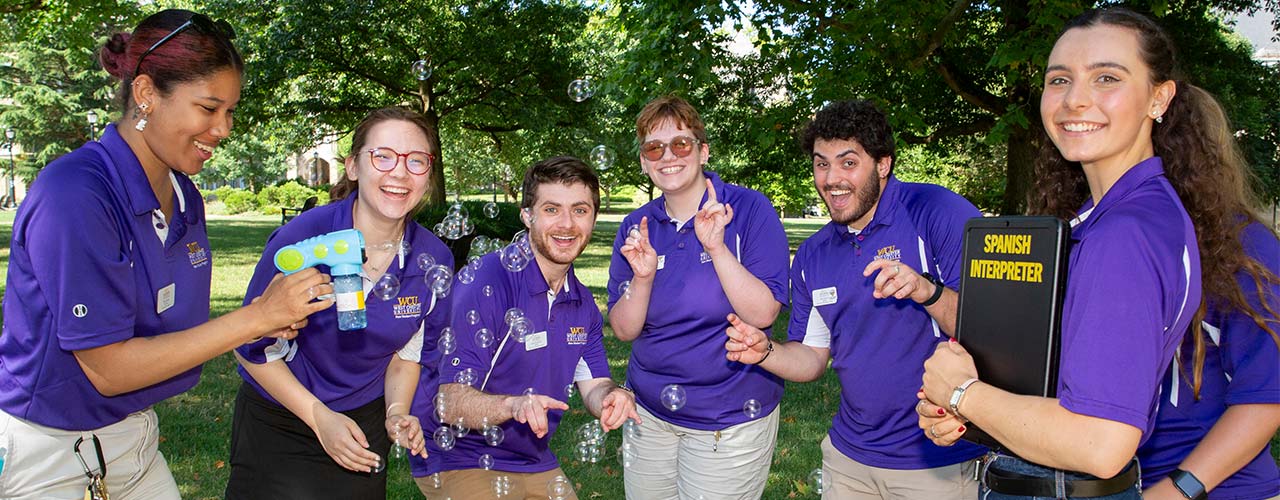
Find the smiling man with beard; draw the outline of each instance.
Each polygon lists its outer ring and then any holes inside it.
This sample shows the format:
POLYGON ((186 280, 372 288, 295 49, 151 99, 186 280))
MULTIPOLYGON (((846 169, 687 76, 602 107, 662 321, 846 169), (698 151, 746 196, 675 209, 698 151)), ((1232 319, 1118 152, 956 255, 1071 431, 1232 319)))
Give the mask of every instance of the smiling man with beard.
MULTIPOLYGON (((415 467, 416 482, 427 498, 488 499, 502 491, 514 498, 546 497, 552 491, 560 498, 576 498, 548 445, 567 407, 568 389, 575 383, 590 414, 597 416, 604 431, 618 428, 629 418, 638 420, 633 394, 611 381, 602 335, 603 318, 589 290, 577 279, 572 264, 589 242, 599 206, 599 181, 589 166, 574 157, 553 157, 531 166, 524 177, 520 216, 527 227, 533 255, 528 267, 509 269, 496 252, 483 257, 471 283, 454 282, 452 330, 457 351, 446 349, 440 372, 443 420, 453 425, 427 430, 453 434, 447 439, 429 440, 426 468, 415 467), (528 323, 524 333, 512 327, 512 309, 519 309, 528 323)), ((437 419, 429 415, 417 415, 430 429, 437 419)))
POLYGON ((792 313, 788 329, 788 342, 776 344, 758 329, 732 316, 726 346, 728 360, 757 365, 789 381, 814 381, 824 373, 829 360, 842 383, 841 402, 827 439, 822 442, 825 498, 960 498, 977 496, 972 467, 985 449, 963 442, 949 448, 938 447, 920 434, 912 401, 900 396, 918 391, 923 370, 918 364, 931 355, 938 342, 954 332, 964 223, 981 213, 963 197, 937 185, 899 182, 893 175, 895 144, 891 128, 883 114, 867 101, 835 102, 818 112, 803 134, 803 149, 812 158, 815 185, 833 220, 799 246, 791 268, 792 313))

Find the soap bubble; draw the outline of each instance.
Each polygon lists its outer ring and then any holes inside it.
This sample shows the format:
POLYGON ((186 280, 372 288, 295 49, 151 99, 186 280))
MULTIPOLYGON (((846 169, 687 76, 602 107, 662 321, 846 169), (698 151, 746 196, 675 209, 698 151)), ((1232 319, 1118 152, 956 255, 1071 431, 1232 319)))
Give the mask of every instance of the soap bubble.
POLYGON ((465 317, 470 325, 476 325, 479 321, 480 318, 478 312, 473 309, 467 311, 465 317))
POLYGON ((424 59, 419 59, 412 64, 412 72, 418 81, 425 81, 431 77, 433 70, 428 60, 424 59))
POLYGON ((489 247, 489 238, 483 235, 478 235, 471 241, 470 248, 471 255, 482 255, 486 253, 489 247))
POLYGON ((632 439, 638 439, 642 437, 640 425, 633 419, 629 418, 623 423, 623 431, 625 436, 632 439))
POLYGON ((584 441, 578 443, 577 454, 579 461, 593 463, 597 463, 600 461, 602 453, 601 446, 599 443, 592 443, 584 441))
POLYGON ((469 213, 463 204, 459 201, 455 201, 451 206, 449 210, 449 215, 456 215, 460 218, 464 218, 468 217, 469 213))
POLYGON ((504 432, 502 428, 498 426, 490 426, 483 430, 484 437, 487 444, 492 447, 497 447, 504 441, 504 432))
POLYGON ((818 468, 813 470, 808 476, 807 481, 811 491, 820 495, 825 492, 827 483, 826 483, 822 469, 818 468))
POLYGON ((596 169, 602 171, 607 170, 614 165, 616 156, 612 149, 602 144, 592 148, 589 156, 589 160, 596 169))
POLYGON ((683 407, 686 401, 686 393, 684 389, 677 384, 669 384, 663 388, 660 394, 660 400, 664 407, 671 411, 676 411, 683 407))
POLYGON ((528 387, 523 391, 523 395, 527 397, 532 396, 536 394, 536 392, 533 387, 528 387))
POLYGON ((411 254, 412 246, 409 242, 402 239, 399 243, 398 254, 401 257, 411 254))
POLYGON ((504 322, 509 325, 515 322, 517 319, 524 318, 523 311, 518 308, 513 307, 507 310, 504 316, 504 322))
POLYGON ((638 457, 638 455, 633 445, 630 443, 624 441, 618 449, 618 456, 620 464, 625 468, 629 468, 634 464, 638 457))
POLYGON ((594 96, 595 90, 595 86, 591 77, 584 77, 582 78, 573 80, 568 87, 568 94, 571 99, 576 102, 582 102, 594 96))
POLYGON ((446 326, 441 331, 437 344, 437 349, 445 356, 453 353, 456 349, 456 339, 453 334, 451 327, 446 326))
POLYGON ((500 240, 496 238, 490 239, 490 248, 489 253, 495 253, 500 252, 505 247, 505 243, 500 240))
POLYGON ((431 267, 424 276, 424 280, 438 299, 447 296, 451 287, 453 278, 452 271, 446 266, 437 264, 431 267))
POLYGON ((437 264, 436 263, 435 257, 428 253, 424 252, 419 254, 416 259, 418 267, 423 271, 427 271, 437 264))
POLYGON ((454 379, 456 383, 467 385, 473 385, 477 379, 477 372, 472 368, 467 368, 456 373, 454 379))
POLYGON ((493 294, 493 287, 489 285, 485 285, 482 289, 482 293, 484 297, 491 297, 493 294))
POLYGON ((497 218, 499 214, 499 210, 497 204, 491 200, 484 205, 484 213, 487 217, 492 219, 497 218))
POLYGON ((386 468, 386 461, 382 457, 378 457, 377 461, 372 468, 371 473, 376 474, 383 472, 386 468))
POLYGON ((762 409, 761 403, 755 399, 747 399, 743 406, 743 412, 746 417, 750 419, 755 419, 760 416, 762 409))
POLYGON ((512 322, 509 328, 508 335, 518 342, 523 343, 526 337, 530 332, 531 328, 531 323, 527 318, 521 317, 512 322))
POLYGON ((448 426, 442 426, 433 431, 433 440, 440 449, 444 451, 448 451, 453 449, 456 443, 456 438, 455 436, 448 426))
POLYGON ((475 344, 481 348, 489 348, 494 342, 494 336, 490 330, 486 328, 481 328, 475 332, 474 336, 475 344))
POLYGON ((550 500, 566 500, 573 493, 573 489, 567 479, 563 476, 558 475, 550 481, 548 483, 547 490, 550 500))
POLYGON ((400 289, 400 282, 398 278, 390 273, 385 273, 379 279, 373 286, 371 290, 372 295, 384 301, 390 301, 398 296, 400 289))
POLYGON ((597 421, 590 421, 580 426, 578 430, 578 436, 580 441, 594 445, 602 443, 605 433, 597 421))
POLYGON ((481 255, 473 255, 468 258, 468 265, 473 271, 477 271, 481 268, 482 264, 482 260, 481 255))
POLYGON ((493 477, 492 484, 493 482, 494 492, 497 497, 504 497, 511 493, 511 482, 509 476, 503 475, 501 476, 493 477))
POLYGON ((494 460, 492 456, 488 453, 481 455, 478 462, 481 469, 486 470, 491 470, 494 464, 494 460))
POLYGON ((464 424, 464 420, 462 418, 458 418, 454 423, 450 425, 451 430, 454 435, 458 438, 462 438, 468 435, 471 430, 464 424))
POLYGON ((500 259, 506 269, 511 272, 519 272, 524 270, 529 264, 529 258, 519 249, 517 245, 513 244, 503 248, 500 255, 500 259))
POLYGON ((467 265, 458 270, 457 277, 458 281, 463 284, 470 284, 475 280, 476 274, 475 270, 471 266, 467 265))
POLYGON ((628 238, 634 238, 638 240, 642 235, 639 224, 634 224, 629 227, 628 232, 628 238))
POLYGON ((566 385, 564 391, 566 398, 566 402, 574 397, 576 392, 575 388, 575 384, 571 383, 566 385))
POLYGON ((430 485, 433 489, 440 489, 442 486, 442 480, 439 473, 435 473, 427 477, 430 485))
POLYGON ((433 401, 434 407, 434 411, 437 421, 444 425, 445 419, 445 415, 446 401, 443 393, 437 393, 433 401))
POLYGON ((625 299, 630 299, 631 295, 630 294, 631 281, 627 280, 619 284, 618 290, 620 295, 625 299))

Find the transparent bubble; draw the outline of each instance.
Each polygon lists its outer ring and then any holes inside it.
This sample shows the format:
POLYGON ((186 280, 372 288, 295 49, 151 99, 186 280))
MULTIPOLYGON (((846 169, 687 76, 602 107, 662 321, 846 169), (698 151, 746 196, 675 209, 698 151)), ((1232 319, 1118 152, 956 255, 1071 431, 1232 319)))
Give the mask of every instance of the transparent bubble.
POLYGON ((623 423, 623 430, 625 437, 633 439, 638 439, 642 437, 640 425, 633 419, 629 418, 623 423))
POLYGON ((595 86, 591 77, 584 77, 582 78, 573 80, 568 87, 568 94, 570 98, 576 102, 582 102, 594 96, 595 92, 595 86))
POLYGON ((455 382, 460 384, 469 385, 473 385, 477 379, 477 372, 472 368, 467 368, 455 374, 455 382))
POLYGON ((412 247, 409 242, 402 239, 399 243, 398 254, 401 256, 409 255, 411 253, 412 247))
POLYGON ((577 457, 579 461, 593 463, 597 463, 600 461, 602 454, 602 446, 598 443, 592 443, 585 441, 580 441, 577 446, 577 457))
POLYGON ((445 237, 445 231, 444 224, 445 223, 441 222, 436 224, 433 228, 433 233, 440 237, 445 237))
POLYGON ((548 483, 547 490, 550 500, 566 500, 573 493, 573 489, 567 479, 563 476, 558 475, 550 481, 548 483))
POLYGON ((502 475, 493 478, 492 482, 494 489, 494 494, 498 497, 504 497, 511 493, 511 481, 509 477, 510 476, 502 475))
POLYGON ((531 323, 527 318, 521 317, 512 322, 509 328, 508 335, 519 343, 524 343, 526 336, 530 333, 531 327, 531 323))
POLYGON ((497 204, 491 201, 484 204, 484 213, 487 217, 492 219, 497 218, 499 214, 499 210, 497 204))
POLYGON ((489 252, 492 253, 497 252, 501 252, 504 247, 505 247, 505 243, 498 239, 496 238, 490 240, 490 248, 489 252))
POLYGON ((486 470, 491 470, 494 464, 494 460, 492 456, 486 453, 480 456, 478 463, 481 469, 486 470))
POLYGON ((445 356, 451 354, 456 350, 457 344, 451 328, 446 326, 441 331, 437 343, 437 349, 445 356))
POLYGON ((476 325, 479 321, 480 318, 478 312, 473 309, 467 311, 465 317, 470 325, 476 325))
POLYGON ((519 272, 524 270, 529 264, 529 259, 514 243, 503 248, 500 255, 500 259, 504 267, 511 272, 519 272))
POLYGON ((533 259, 533 252, 531 243, 527 231, 521 229, 513 238, 512 243, 515 244, 522 254, 528 259, 533 259))
POLYGON ((635 450, 634 446, 630 443, 624 441, 618 449, 618 456, 620 464, 625 468, 629 468, 636 462, 638 455, 635 450))
POLYGON ((750 419, 755 419, 760 416, 762 409, 761 403, 755 399, 747 399, 743 406, 743 412, 746 417, 750 419))
POLYGON ((479 235, 472 239, 470 246, 470 251, 472 255, 480 256, 486 253, 489 246, 489 238, 483 235, 479 235))
POLYGON ((400 282, 398 278, 391 274, 387 273, 382 275, 379 279, 373 286, 371 290, 372 295, 384 301, 390 301, 398 296, 400 289, 400 282))
POLYGON ((455 201, 450 207, 449 212, 450 215, 455 215, 459 218, 464 218, 468 217, 469 213, 463 204, 459 201, 455 201))
POLYGON ((391 448, 390 455, 390 459, 399 459, 403 458, 405 454, 403 446, 401 445, 400 436, 400 430, 398 427, 393 431, 392 436, 393 444, 391 448))
POLYGON ((483 431, 485 442, 492 447, 497 447, 504 441, 504 432, 502 428, 498 426, 490 426, 483 431))
POLYGON ((464 421, 462 418, 458 418, 454 423, 449 426, 453 434, 458 438, 462 438, 468 435, 470 431, 468 427, 464 425, 464 421))
POLYGON ((513 307, 507 310, 504 316, 504 322, 509 325, 515 322, 517 319, 524 318, 523 311, 518 308, 513 307))
POLYGON ((628 238, 634 238, 639 239, 642 235, 639 224, 634 224, 629 227, 628 232, 628 238))
POLYGON ((442 298, 446 296, 451 288, 453 276, 451 270, 446 266, 437 264, 431 267, 424 276, 424 280, 432 291, 438 298, 442 298))
POLYGON ((460 235, 464 236, 471 234, 475 231, 475 227, 473 222, 469 219, 464 219, 461 224, 460 229, 460 235))
POLYGON ((432 488, 436 489, 440 489, 442 486, 442 480, 439 472, 428 476, 428 483, 432 488))
POLYGON ((444 396, 442 393, 438 393, 434 402, 436 420, 447 428, 445 424, 446 418, 446 408, 444 396))
POLYGON ((437 264, 436 263, 435 257, 428 253, 424 252, 419 254, 416 259, 418 267, 423 271, 427 271, 437 264))
POLYGON ((493 294, 493 287, 489 285, 485 285, 482 289, 482 293, 484 297, 491 297, 493 294))
POLYGON ((578 430, 578 436, 581 441, 593 445, 600 444, 603 440, 605 434, 602 428, 597 421, 591 421, 581 425, 578 430))
POLYGON ((493 334, 488 328, 481 328, 475 332, 474 336, 475 344, 480 348, 487 348, 493 345, 495 339, 493 334))
POLYGON ((528 387, 523 391, 523 395, 527 397, 532 396, 536 394, 536 392, 533 387, 528 387))
POLYGON ((616 156, 612 149, 602 144, 592 149, 589 156, 589 160, 596 169, 602 171, 607 170, 613 166, 616 158, 616 156))
POLYGON ((573 398, 576 392, 575 384, 571 383, 566 385, 564 391, 566 397, 566 401, 573 398))
POLYGON ((824 493, 827 483, 826 483, 822 469, 820 468, 814 470, 808 475, 807 482, 811 490, 815 493, 820 495, 824 493))
POLYGON ((377 461, 372 468, 372 473, 377 474, 383 472, 386 468, 386 461, 382 457, 378 457, 377 461))
POLYGON ((660 400, 664 407, 671 411, 677 411, 684 406, 686 399, 686 393, 684 389, 677 384, 669 384, 663 388, 660 394, 660 400))
POLYGON ((367 250, 382 253, 390 253, 393 251, 398 249, 397 243, 389 241, 383 241, 383 242, 376 244, 370 246, 367 250))
POLYGON ((440 426, 433 433, 433 440, 437 446, 444 451, 449 451, 453 449, 456 443, 456 437, 448 426, 440 426))
POLYGON ((630 279, 619 284, 619 293, 624 299, 628 299, 631 297, 630 292, 630 288, 631 284, 630 279))
POLYGON ((481 268, 482 264, 482 260, 481 255, 473 255, 468 258, 468 265, 473 271, 477 271, 481 268))
POLYGON ((428 60, 424 59, 421 59, 414 62, 412 66, 412 72, 416 79, 420 81, 425 81, 431 77, 433 70, 428 60))
POLYGON ((458 270, 457 277, 458 281, 463 284, 469 284, 475 281, 476 274, 475 270, 470 266, 464 266, 458 270))

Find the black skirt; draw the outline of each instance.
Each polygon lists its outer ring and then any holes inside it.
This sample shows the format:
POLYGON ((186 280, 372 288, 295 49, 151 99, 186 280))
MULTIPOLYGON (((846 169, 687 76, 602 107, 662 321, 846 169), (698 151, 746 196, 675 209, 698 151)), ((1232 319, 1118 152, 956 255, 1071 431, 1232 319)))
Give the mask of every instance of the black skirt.
MULTIPOLYGON (((230 477, 225 494, 227 500, 254 499, 369 499, 384 500, 386 496, 386 471, 374 474, 353 472, 342 467, 330 458, 311 429, 289 410, 266 399, 247 383, 240 387, 235 402, 230 450, 230 477)), ((384 399, 380 398, 354 410, 342 412, 359 426, 371 446, 370 450, 385 458, 391 446, 384 426, 385 416, 384 399)))

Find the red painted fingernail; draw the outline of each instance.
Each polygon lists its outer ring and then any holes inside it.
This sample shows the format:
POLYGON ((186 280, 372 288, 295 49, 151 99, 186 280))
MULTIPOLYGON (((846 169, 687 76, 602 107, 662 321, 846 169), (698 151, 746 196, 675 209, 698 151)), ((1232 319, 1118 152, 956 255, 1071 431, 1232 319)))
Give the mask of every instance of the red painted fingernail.
POLYGON ((962 424, 957 430, 960 434, 961 433, 965 432, 965 428, 962 424))
POLYGON ((937 414, 940 416, 945 415, 945 410, 941 408, 940 408, 938 409, 937 410, 937 414))
POLYGON ((954 337, 950 337, 948 341, 950 343, 954 343, 958 341, 954 338, 954 337))

